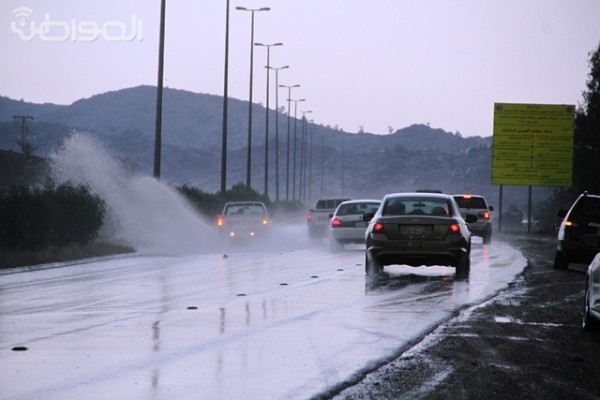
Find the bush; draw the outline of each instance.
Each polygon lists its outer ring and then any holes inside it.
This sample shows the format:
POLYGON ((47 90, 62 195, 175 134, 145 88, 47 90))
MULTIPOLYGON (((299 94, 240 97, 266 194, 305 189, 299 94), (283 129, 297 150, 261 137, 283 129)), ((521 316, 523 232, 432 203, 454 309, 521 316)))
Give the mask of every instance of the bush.
POLYGON ((51 246, 63 246, 73 244, 86 244, 95 239, 103 222, 106 209, 105 202, 96 195, 91 194, 87 186, 80 185, 76 187, 66 183, 56 187, 49 180, 43 188, 30 189, 25 187, 14 187, 7 191, 0 192, 0 248, 11 250, 18 250, 29 251, 42 249, 51 246))

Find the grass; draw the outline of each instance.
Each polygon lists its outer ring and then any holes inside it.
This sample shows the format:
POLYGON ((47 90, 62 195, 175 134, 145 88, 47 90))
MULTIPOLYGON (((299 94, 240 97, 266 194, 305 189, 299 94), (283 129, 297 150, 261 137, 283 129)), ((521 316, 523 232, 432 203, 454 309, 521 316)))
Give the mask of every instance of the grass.
POLYGON ((86 245, 74 245, 62 247, 49 247, 45 249, 37 251, 10 251, 2 250, 0 257, 0 269, 28 266, 58 262, 65 262, 110 255, 131 253, 136 250, 128 246, 121 245, 102 242, 94 242, 86 245))

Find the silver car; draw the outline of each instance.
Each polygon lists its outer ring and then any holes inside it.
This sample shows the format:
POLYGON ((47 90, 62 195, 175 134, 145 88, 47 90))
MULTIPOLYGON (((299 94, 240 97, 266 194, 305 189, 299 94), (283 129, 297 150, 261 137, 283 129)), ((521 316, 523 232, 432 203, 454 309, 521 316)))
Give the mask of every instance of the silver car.
MULTIPOLYGON (((586 330, 592 331, 599 330, 600 326, 600 252, 593 259, 589 265, 586 278, 582 326, 586 330)), ((596 234, 587 234, 582 237, 580 246, 589 248, 590 251, 600 251, 600 235, 596 234)))
POLYGON ((331 217, 329 226, 330 236, 330 242, 332 250, 340 250, 345 244, 352 243, 364 243, 365 239, 365 231, 368 223, 363 219, 363 215, 368 214, 374 214, 380 206, 381 200, 369 199, 358 200, 351 200, 340 203, 331 217))
POLYGON ((467 214, 466 221, 461 215, 457 204, 453 197, 445 194, 421 193, 403 193, 389 194, 385 196, 379 209, 374 215, 365 215, 365 219, 371 219, 366 232, 366 255, 365 266, 367 275, 376 275, 383 271, 384 265, 405 264, 411 266, 422 266, 441 265, 455 267, 456 276, 460 278, 468 277, 470 269, 471 233, 467 223, 474 222, 477 216, 467 214))

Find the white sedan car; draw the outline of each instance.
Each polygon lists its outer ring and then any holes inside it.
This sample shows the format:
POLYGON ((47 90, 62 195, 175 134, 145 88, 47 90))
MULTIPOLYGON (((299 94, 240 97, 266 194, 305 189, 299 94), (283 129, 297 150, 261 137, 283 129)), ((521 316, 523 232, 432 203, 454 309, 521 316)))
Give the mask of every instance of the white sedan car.
MULTIPOLYGON (((587 275, 585 289, 585 295, 582 326, 585 330, 596 331, 600 329, 600 253, 594 257, 587 270, 587 275)), ((584 236, 582 240, 583 245, 596 250, 600 249, 600 235, 596 234, 590 234, 584 236)))
POLYGON ((342 249, 345 244, 352 243, 365 243, 365 232, 368 224, 363 218, 363 214, 375 213, 380 205, 381 201, 373 199, 360 199, 358 200, 351 200, 340 203, 332 215, 329 227, 330 233, 330 241, 332 250, 337 250, 342 249))

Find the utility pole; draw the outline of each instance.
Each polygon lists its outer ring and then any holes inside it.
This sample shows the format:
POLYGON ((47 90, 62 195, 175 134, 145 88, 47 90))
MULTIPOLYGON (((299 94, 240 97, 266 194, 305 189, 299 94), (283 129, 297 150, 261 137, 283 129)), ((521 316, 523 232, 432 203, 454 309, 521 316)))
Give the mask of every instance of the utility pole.
POLYGON ((13 119, 21 119, 21 130, 19 135, 17 139, 17 143, 20 147, 24 155, 28 158, 32 155, 35 148, 35 146, 29 142, 29 128, 26 122, 29 119, 33 120, 34 118, 32 116, 18 115, 13 117, 13 119))

